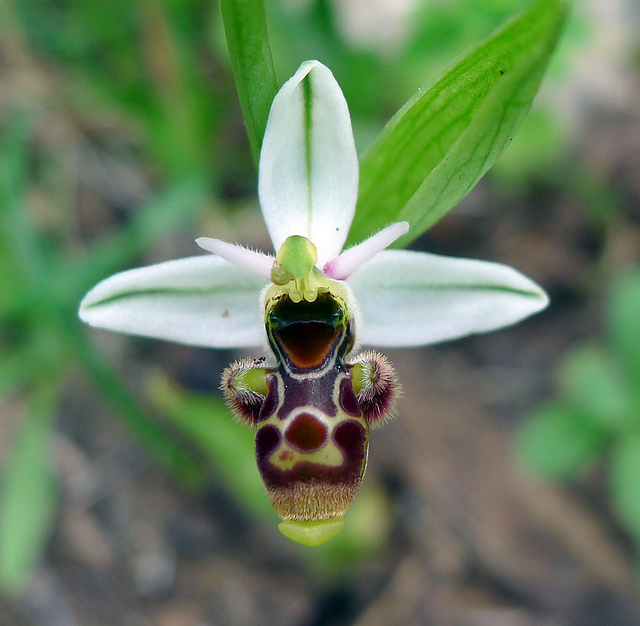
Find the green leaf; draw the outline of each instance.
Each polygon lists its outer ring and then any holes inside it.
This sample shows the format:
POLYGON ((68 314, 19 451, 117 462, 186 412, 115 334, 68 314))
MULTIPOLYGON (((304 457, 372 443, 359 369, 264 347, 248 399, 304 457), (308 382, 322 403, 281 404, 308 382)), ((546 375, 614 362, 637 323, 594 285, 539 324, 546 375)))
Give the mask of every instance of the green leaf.
POLYGON ((557 404, 547 404, 538 408, 522 426, 515 442, 515 456, 524 467, 544 477, 563 479, 573 478, 582 471, 604 444, 601 432, 591 423, 568 407, 557 404))
POLYGON ((637 421, 640 414, 640 396, 633 393, 619 365, 603 348, 595 345, 585 345, 571 352, 561 364, 559 372, 560 385, 565 398, 577 409, 600 427, 610 431, 619 431, 629 428, 637 421))
POLYGON ((348 244, 355 243, 393 221, 406 220, 412 225, 409 233, 398 241, 402 246, 419 236, 444 215, 473 187, 506 148, 527 113, 559 36, 566 16, 566 6, 563 0, 539 0, 465 57, 430 86, 419 90, 395 116, 363 157, 360 172, 360 190, 355 219, 349 235, 348 244))
POLYGON ((75 352, 75 356, 86 371, 90 379, 105 398, 119 413, 122 420, 156 459, 160 463, 188 486, 199 486, 202 481, 201 466, 191 458, 179 444, 147 415, 129 389, 109 366, 83 333, 75 327, 66 329, 70 346, 75 352))
POLYGON ((225 404, 217 398, 184 392, 173 386, 164 378, 157 376, 150 380, 148 391, 153 402, 173 424, 190 437, 198 447, 214 464, 216 472, 244 506, 250 511, 261 516, 274 519, 275 515, 268 498, 257 468, 254 453, 254 433, 235 421, 225 404))
POLYGON ((83 289, 112 272, 131 262, 134 257, 147 251, 151 246, 180 229, 189 230, 206 207, 208 193, 206 185, 198 177, 187 180, 183 179, 171 183, 148 198, 137 211, 127 228, 94 244, 89 250, 83 266, 83 289))
POLYGON ((6 397, 19 391, 23 391, 28 385, 36 385, 46 381, 50 381, 61 373, 65 368, 68 362, 68 353, 63 338, 57 335, 53 328, 42 325, 36 330, 30 330, 27 340, 9 348, 4 348, 0 362, 0 403, 6 397))
POLYGON ((156 107, 149 116, 150 135, 156 151, 173 176, 181 177, 191 175, 195 172, 206 173, 210 165, 207 153, 210 128, 204 125, 202 99, 200 95, 201 86, 193 69, 198 63, 192 42, 180 36, 180 22, 189 18, 185 11, 177 10, 175 5, 157 0, 143 0, 138 3, 139 22, 146 59, 145 73, 150 79, 150 91, 153 95, 156 107))
POLYGON ((610 469, 610 477, 613 502, 622 520, 635 537, 636 541, 640 541, 640 499, 638 495, 640 488, 640 436, 635 436, 622 439, 613 450, 610 469))
POLYGON ((54 418, 58 393, 54 387, 45 387, 38 390, 31 399, 31 404, 18 431, 11 442, 11 453, 3 473, 0 495, 0 585, 8 592, 19 592, 26 582, 29 574, 38 561, 49 536, 57 504, 57 490, 50 455, 51 430, 54 418))
POLYGON ((26 200, 28 188, 28 171, 29 165, 28 144, 31 125, 28 114, 23 112, 9 113, 3 129, 0 144, 0 247, 5 248, 12 257, 11 274, 19 285, 23 285, 25 280, 30 282, 37 278, 42 269, 47 267, 48 260, 43 253, 44 249, 40 243, 38 232, 30 217, 26 200))
POLYGON ((628 371, 638 389, 640 386, 640 325, 639 321, 640 301, 640 269, 635 269, 622 274, 614 283, 610 297, 608 316, 609 333, 611 337, 614 348, 628 366, 628 371))
POLYGON ((231 64, 254 161, 257 167, 262 142, 271 104, 278 90, 278 85, 274 68, 268 36, 263 0, 221 0, 220 4, 231 64))

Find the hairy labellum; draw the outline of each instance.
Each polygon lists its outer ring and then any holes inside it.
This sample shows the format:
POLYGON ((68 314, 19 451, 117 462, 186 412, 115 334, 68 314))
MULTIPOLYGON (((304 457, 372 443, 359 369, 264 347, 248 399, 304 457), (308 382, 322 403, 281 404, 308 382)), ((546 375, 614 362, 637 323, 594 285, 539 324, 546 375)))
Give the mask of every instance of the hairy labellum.
POLYGON ((348 301, 348 293, 342 284, 323 276, 314 300, 291 298, 286 286, 272 284, 265 293, 265 324, 268 341, 276 359, 275 367, 263 367, 260 361, 244 360, 233 365, 223 374, 223 389, 230 405, 242 421, 256 427, 255 451, 259 470, 274 509, 284 521, 280 530, 295 540, 314 545, 325 542, 341 529, 341 519, 353 502, 365 471, 370 428, 384 420, 392 412, 398 386, 393 368, 383 356, 371 351, 364 353, 351 364, 346 360, 354 345, 355 320, 348 301))

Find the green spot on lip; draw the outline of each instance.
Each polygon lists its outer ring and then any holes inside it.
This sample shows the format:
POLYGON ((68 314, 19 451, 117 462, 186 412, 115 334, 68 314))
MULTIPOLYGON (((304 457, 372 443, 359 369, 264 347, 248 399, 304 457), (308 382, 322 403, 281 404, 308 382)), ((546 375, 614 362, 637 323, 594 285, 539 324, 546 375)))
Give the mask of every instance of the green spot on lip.
POLYGON ((289 539, 307 546, 318 546, 325 543, 337 535, 344 528, 344 517, 333 517, 325 520, 295 521, 293 520, 285 520, 278 525, 280 532, 289 539))

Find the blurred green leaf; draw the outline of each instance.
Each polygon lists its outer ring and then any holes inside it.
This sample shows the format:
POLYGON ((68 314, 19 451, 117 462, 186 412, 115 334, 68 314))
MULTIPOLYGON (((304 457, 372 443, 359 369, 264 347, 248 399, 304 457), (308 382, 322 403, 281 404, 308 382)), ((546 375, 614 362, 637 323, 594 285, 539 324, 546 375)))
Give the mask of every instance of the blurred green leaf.
POLYGON ((560 34, 566 15, 566 6, 563 0, 539 0, 464 58, 430 87, 419 90, 389 123, 361 160, 359 203, 347 243, 353 244, 393 221, 408 220, 411 226, 409 233, 399 241, 401 246, 416 238, 450 210, 472 188, 508 145, 527 112, 560 34))
POLYGON ((0 494, 0 584, 7 592, 18 592, 23 587, 29 574, 38 561, 48 538, 56 509, 57 489, 51 463, 51 433, 56 411, 58 391, 52 384, 37 390, 27 401, 29 405, 18 431, 13 438, 8 462, 4 469, 0 494))
MULTIPOLYGON (((215 146, 220 126, 219 110, 228 106, 222 97, 215 103, 220 81, 213 82, 208 71, 217 64, 211 60, 204 33, 215 9, 215 3, 169 2, 162 0, 139 0, 133 4, 127 0, 71 0, 67 2, 23 0, 17 4, 17 12, 32 49, 39 55, 65 67, 65 82, 59 93, 66 105, 83 118, 94 119, 113 116, 116 111, 124 123, 147 130, 144 136, 135 137, 149 147, 164 171, 169 178, 188 176, 196 172, 212 177, 211 164, 217 158, 215 146)), ((231 81, 226 81, 224 96, 230 91, 231 81)))
POLYGON ((22 111, 9 114, 3 126, 0 144, 0 245, 11 258, 11 267, 9 272, 19 287, 23 280, 36 277, 46 264, 43 247, 30 217, 26 200, 29 173, 28 148, 30 125, 28 113, 22 111))
POLYGON ((601 431, 570 408, 556 403, 539 406, 520 428, 515 445, 516 457, 523 466, 542 476, 559 479, 567 479, 572 478, 582 471, 604 445, 604 440, 601 431))
POLYGON ((640 435, 622 438, 612 451, 610 473, 612 497, 615 506, 621 518, 632 533, 636 541, 640 541, 640 499, 639 495, 640 489, 640 435))
POLYGON ((154 148, 172 176, 182 177, 191 176, 196 172, 202 175, 210 174, 208 146, 211 141, 211 113, 208 109, 210 95, 202 84, 201 62, 196 35, 199 29, 197 24, 191 21, 189 3, 169 3, 162 0, 138 0, 138 12, 141 31, 141 45, 144 68, 150 80, 150 92, 154 107, 149 113, 148 119, 154 148))
POLYGON ((278 90, 278 84, 275 73, 268 35, 263 0, 220 0, 220 5, 231 64, 252 153, 257 167, 263 137, 272 101, 278 90))
POLYGON ((608 330, 615 350, 627 366, 629 375, 636 388, 640 389, 640 269, 634 269, 621 275, 615 280, 611 291, 608 310, 608 330))
POLYGON ((155 458, 160 463, 188 486, 197 488, 202 482, 202 473, 200 465, 166 432, 147 415, 134 396, 117 374, 111 369, 102 356, 88 340, 85 334, 79 327, 79 321, 65 329, 70 344, 73 348, 75 357, 85 369, 91 381, 113 407, 118 410, 123 421, 132 431, 155 458))
POLYGON ((249 511, 271 519, 276 518, 258 472, 254 454, 254 433, 235 421, 226 405, 221 400, 180 390, 159 375, 155 375, 149 382, 148 392, 152 401, 165 417, 189 436, 195 444, 212 462, 223 481, 249 511))
MULTIPOLYGON (((148 198, 135 214, 127 227, 102 240, 95 241, 89 246, 82 264, 78 265, 76 261, 65 264, 56 276, 55 287, 69 294, 76 304, 88 289, 99 280, 131 263, 135 257, 146 251, 154 244, 180 229, 189 230, 206 207, 208 195, 207 187, 200 178, 176 180, 148 198)), ((194 241, 194 254, 199 251, 194 241)))
POLYGON ((625 375, 619 365, 604 348, 594 345, 585 345, 570 352, 560 365, 559 376, 560 384, 564 397, 581 413, 593 420, 599 427, 612 431, 624 430, 640 422, 640 396, 632 392, 625 375))
MULTIPOLYGON (((122 269, 157 242, 180 229, 188 230, 207 206, 208 191, 200 179, 183 179, 170 184, 164 189, 151 196, 136 213, 127 227, 90 244, 80 262, 77 258, 69 259, 59 259, 49 265, 46 274, 38 275, 33 283, 27 285, 23 280, 18 293, 6 293, 0 301, 0 316, 29 316, 30 312, 48 310, 53 307, 66 312, 76 310, 81 298, 91 286, 108 275, 122 269)), ((194 253, 198 250, 194 242, 194 253)))
POLYGON ((40 384, 60 374, 65 368, 68 362, 69 352, 62 339, 53 328, 47 327, 36 329, 29 328, 28 340, 4 349, 0 358, 0 402, 9 395, 23 390, 28 385, 40 384))

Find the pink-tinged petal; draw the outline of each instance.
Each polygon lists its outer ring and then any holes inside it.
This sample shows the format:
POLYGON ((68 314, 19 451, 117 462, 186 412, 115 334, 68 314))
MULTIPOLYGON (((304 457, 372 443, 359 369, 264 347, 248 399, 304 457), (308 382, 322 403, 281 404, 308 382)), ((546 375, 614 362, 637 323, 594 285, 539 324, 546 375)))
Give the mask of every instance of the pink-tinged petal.
POLYGON ((386 248, 400 237, 408 232, 409 228, 409 223, 405 221, 391 224, 362 242, 343 252, 337 257, 328 262, 323 269, 324 273, 337 280, 345 280, 362 265, 367 261, 386 248))
POLYGON ((237 244, 232 244, 218 239, 206 237, 201 237, 196 240, 197 245, 203 249, 217 255, 239 267, 247 270, 269 281, 271 280, 271 271, 275 259, 272 256, 245 248, 237 244))

